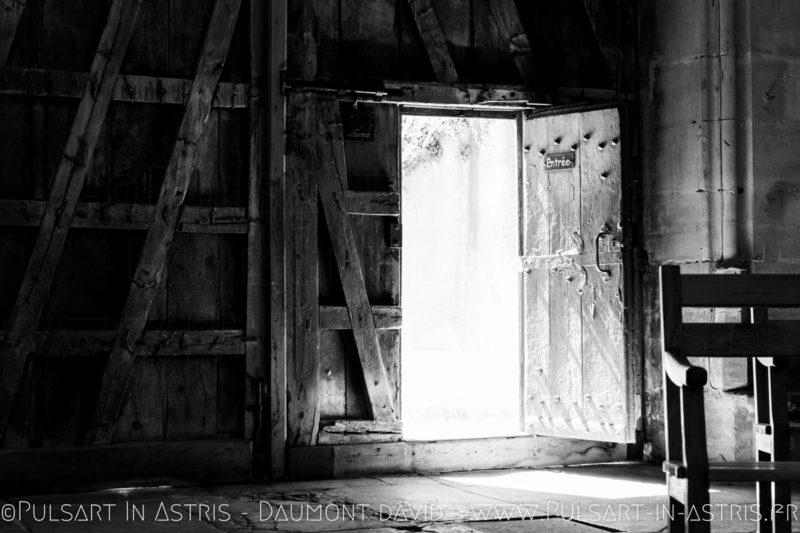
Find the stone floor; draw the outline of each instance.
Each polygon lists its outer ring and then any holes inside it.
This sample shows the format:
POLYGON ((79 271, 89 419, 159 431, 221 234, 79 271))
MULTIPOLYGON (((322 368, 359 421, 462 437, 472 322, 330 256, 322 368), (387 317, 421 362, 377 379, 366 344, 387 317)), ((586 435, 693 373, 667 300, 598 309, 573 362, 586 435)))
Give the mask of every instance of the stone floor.
MULTIPOLYGON (((523 470, 482 471, 432 475, 374 477, 354 479, 180 488, 122 489, 88 493, 9 498, 0 502, 0 532, 54 533, 115 532, 124 533, 138 531, 204 533, 270 531, 346 532, 350 531, 467 533, 526 532, 574 533, 608 531, 654 532, 664 530, 666 494, 662 475, 657 467, 632 463, 609 464, 523 470)), ((711 530, 730 532, 755 531, 754 492, 749 486, 737 485, 714 486, 711 497, 716 520, 711 530)))

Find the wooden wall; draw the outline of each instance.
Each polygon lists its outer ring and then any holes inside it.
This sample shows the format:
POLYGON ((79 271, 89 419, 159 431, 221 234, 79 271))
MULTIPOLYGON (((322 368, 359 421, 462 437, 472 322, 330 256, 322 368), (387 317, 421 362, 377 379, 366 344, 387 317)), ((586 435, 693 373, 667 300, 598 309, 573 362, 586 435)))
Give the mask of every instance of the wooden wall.
MULTIPOLYGON (((286 372, 287 394, 273 393, 273 402, 284 409, 286 438, 273 434, 273 447, 287 445, 294 457, 313 465, 319 460, 330 467, 330 445, 395 441, 400 439, 400 336, 402 305, 400 290, 401 243, 392 243, 392 230, 399 221, 399 208, 365 216, 345 201, 354 194, 379 195, 401 191, 399 127, 403 105, 437 103, 471 105, 492 99, 496 87, 506 99, 525 100, 529 94, 545 95, 544 100, 574 105, 595 102, 588 94, 612 99, 635 93, 633 47, 622 49, 631 5, 623 1, 601 5, 591 0, 547 2, 452 0, 289 0, 287 19, 287 148, 285 194, 286 298, 284 315, 273 315, 273 322, 286 318, 285 367, 280 364, 281 350, 273 348, 273 370, 286 372), (346 224, 356 239, 352 252, 359 258, 366 294, 375 322, 381 359, 395 406, 396 425, 387 425, 376 418, 369 391, 374 384, 363 376, 363 354, 347 314, 355 321, 362 309, 352 307, 343 288, 330 227, 322 204, 322 182, 328 178, 324 160, 332 142, 336 152, 336 127, 344 130, 344 162, 336 160, 336 173, 341 183, 346 224), (354 103, 359 111, 373 116, 373 133, 365 138, 348 134, 348 118, 354 103), (339 99, 339 116, 327 123, 316 115, 339 99), (380 92, 391 86, 420 88, 398 95, 380 92), (344 323, 331 328, 330 316, 341 316, 344 323), (480 87, 477 93, 464 88, 480 87)), ((302 475, 327 470, 308 466, 302 475)), ((274 473, 281 476, 283 465, 272 464, 274 473)))
MULTIPOLYGON (((230 438, 245 437, 245 365, 243 348, 223 354, 206 342, 192 349, 192 332, 243 330, 245 326, 246 230, 212 232, 202 227, 176 234, 167 269, 149 316, 146 329, 179 332, 180 356, 138 357, 113 442, 230 438)), ((117 326, 145 237, 146 223, 139 229, 71 229, 38 329, 48 331, 55 347, 31 357, 1 446, 5 449, 81 445, 91 417, 109 347, 109 335, 117 326), (71 344, 57 339, 70 336, 71 344)), ((0 111, 6 126, 0 130, 0 200, 46 201, 80 98, 8 95, 21 68, 88 73, 110 2, 93 0, 31 0, 26 3, 4 73, 0 111)), ((155 204, 184 110, 182 105, 116 101, 110 105, 80 199, 108 206, 123 204, 155 204)), ((243 214, 248 196, 249 121, 246 97, 250 73, 247 4, 242 9, 221 82, 243 86, 243 104, 214 107, 198 150, 197 168, 185 201, 188 206, 240 208, 243 214)), ((121 69, 122 78, 130 75, 192 80, 214 1, 210 0, 145 0, 121 69)), ((0 329, 5 331, 36 235, 36 229, 5 219, 0 230, 0 329)), ((57 94, 58 86, 44 87, 57 94)))
MULTIPOLYGON (((308 78, 308 68, 303 62, 303 32, 297 29, 305 25, 313 28, 316 40, 316 79, 351 83, 357 80, 399 80, 430 81, 436 78, 408 0, 317 0, 313 3, 302 0, 289 0, 289 33, 288 77, 293 78, 308 78)), ((531 47, 536 71, 536 88, 576 87, 611 88, 613 84, 582 0, 567 0, 556 2, 519 0, 515 4, 531 47)), ((475 0, 431 0, 431 4, 441 27, 459 82, 519 85, 524 81, 515 64, 507 35, 490 8, 490 2, 475 0)))

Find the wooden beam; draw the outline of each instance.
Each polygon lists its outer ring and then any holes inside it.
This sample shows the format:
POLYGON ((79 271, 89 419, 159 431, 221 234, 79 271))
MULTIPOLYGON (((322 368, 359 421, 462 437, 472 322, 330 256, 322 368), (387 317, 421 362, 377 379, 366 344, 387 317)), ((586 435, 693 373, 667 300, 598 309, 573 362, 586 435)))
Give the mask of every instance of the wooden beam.
POLYGON ((267 334, 267 289, 268 255, 266 247, 262 205, 267 187, 265 183, 267 163, 266 156, 268 138, 265 91, 266 32, 267 0, 251 0, 249 16, 250 28, 250 93, 249 128, 250 132, 248 194, 247 286, 246 307, 246 333, 249 341, 246 348, 245 369, 246 373, 245 392, 246 403, 245 436, 253 439, 253 470, 255 479, 267 478, 269 464, 269 443, 267 437, 270 425, 267 392, 268 364, 266 350, 267 334))
MULTIPOLYGON (((154 217, 156 209, 154 205, 84 202, 79 202, 76 207, 70 228, 101 229, 147 230, 154 217)), ((236 207, 214 207, 186 206, 182 211, 177 231, 195 233, 221 233, 244 234, 248 231, 246 209, 236 207)), ((0 226, 35 227, 40 225, 46 209, 46 202, 33 200, 0 200, 0 226)))
POLYGON ((320 199, 341 281, 373 416, 376 421, 392 421, 396 419, 396 413, 386 369, 381 356, 374 316, 368 299, 355 236, 343 207, 344 190, 342 185, 347 176, 343 135, 337 100, 319 101, 319 137, 321 141, 319 148, 322 159, 319 189, 320 199))
POLYGON ((410 7, 425 48, 438 81, 447 84, 452 84, 458 82, 458 75, 448 48, 446 39, 440 23, 430 0, 407 0, 410 7))
POLYGON ((0 348, 0 436, 4 432, 6 423, 38 322, 51 287, 71 223, 106 115, 113 87, 133 31, 142 0, 114 0, 110 7, 107 21, 100 38, 90 71, 91 83, 87 82, 70 131, 63 154, 52 184, 48 201, 29 262, 9 321, 8 336, 0 348))
POLYGON ((400 194, 395 192, 352 191, 348 190, 344 192, 345 207, 347 214, 354 215, 377 216, 400 216, 400 194))
POLYGON ((681 298, 682 306, 687 307, 800 307, 800 275, 790 274, 752 274, 740 275, 689 274, 681 276, 682 283, 681 298))
POLYGON ((127 443, 96 447, 61 447, 0 451, 0 492, 8 496, 83 490, 87 491, 125 486, 198 485, 206 483, 241 482, 248 480, 250 456, 250 443, 247 439, 227 440, 206 440, 127 443))
POLYGON ((323 432, 334 433, 402 433, 402 425, 400 421, 382 422, 371 420, 365 420, 345 419, 343 420, 333 420, 328 422, 322 429, 323 432))
POLYGON ((531 46, 527 35, 523 26, 514 0, 490 0, 489 3, 492 16, 502 34, 508 42, 509 50, 513 57, 516 66, 521 75, 526 87, 534 87, 537 81, 536 70, 534 66, 531 46))
MULTIPOLYGON (((241 330, 151 330, 144 332, 140 340, 133 348, 135 354, 140 357, 155 356, 182 356, 202 354, 207 355, 245 355, 245 333, 241 330)), ((116 330, 47 330, 37 332, 31 352, 46 356, 96 356, 109 354, 116 336, 116 330)), ((6 335, 0 332, 0 340, 6 335)))
POLYGON ((617 29, 616 2, 608 2, 601 0, 583 0, 583 4, 588 17, 599 48, 607 64, 614 87, 619 87, 618 82, 620 47, 620 35, 617 29))
POLYGON ((396 442, 402 439, 402 425, 399 421, 391 422, 378 422, 370 420, 332 420, 323 426, 319 434, 318 445, 333 444, 348 444, 370 442, 396 442))
POLYGON ((269 259, 270 295, 269 299, 270 415, 270 467, 271 479, 278 480, 284 477, 286 460, 285 449, 287 438, 287 405, 286 400, 287 382, 287 330, 285 270, 286 262, 284 229, 285 225, 284 211, 286 99, 282 93, 281 73, 286 70, 287 38, 287 0, 270 0, 268 4, 268 46, 266 87, 269 115, 268 137, 269 153, 268 169, 269 175, 268 201, 269 231, 269 259))
MULTIPOLYGON (((85 85, 90 75, 82 72, 29 68, 6 68, 0 81, 0 94, 7 96, 49 97, 72 98, 81 97, 85 85)), ((133 75, 127 74, 118 76, 112 90, 111 100, 120 102, 186 105, 193 80, 186 79, 133 75)), ((244 109, 248 107, 249 85, 241 83, 220 83, 215 92, 212 105, 217 108, 234 109, 244 109)))
POLYGON ((149 228, 122 314, 120 325, 103 377, 91 437, 95 444, 108 444, 111 440, 115 421, 124 399, 135 356, 133 348, 141 336, 158 289, 171 245, 180 217, 180 213, 196 164, 197 147, 203 134, 211 108, 211 99, 222 72, 242 0, 216 0, 202 47, 190 93, 156 205, 156 217, 149 228))
POLYGON ((287 225, 285 233, 287 239, 286 262, 287 293, 286 298, 287 320, 287 444, 311 446, 316 443, 319 417, 318 381, 319 377, 319 229, 317 192, 320 169, 317 116, 318 101, 315 94, 292 94, 289 99, 287 122, 286 173, 286 205, 287 225))
POLYGON ((350 444, 334 446, 294 447, 289 449, 289 465, 288 476, 293 479, 335 477, 348 477, 390 474, 420 474, 484 469, 525 468, 625 460, 627 456, 627 445, 582 440, 532 436, 459 440, 425 441, 367 444, 350 444))
POLYGON ((14 39, 26 2, 18 0, 0 0, 0 74, 3 73, 14 39))
MULTIPOLYGON (((460 84, 447 84, 435 82, 384 80, 375 84, 339 85, 307 79, 291 79, 284 82, 284 86, 287 91, 305 92, 317 92, 343 99, 356 99, 367 102, 384 102, 413 105, 418 104, 452 106, 497 106, 501 104, 509 107, 535 105, 549 105, 551 98, 532 91, 522 85, 460 84)), ((613 99, 615 95, 614 91, 606 91, 613 99)))
POLYGON ((682 351, 688 356, 721 357, 751 357, 755 356, 784 357, 800 357, 800 321, 771 321, 759 324, 721 323, 685 323, 681 325, 682 339, 682 351))
MULTIPOLYGON (((352 329, 351 323, 347 307, 320 306, 320 329, 325 330, 345 330, 352 329)), ((402 324, 402 315, 401 308, 396 306, 372 306, 372 313, 374 317, 376 329, 399 329, 402 324)))

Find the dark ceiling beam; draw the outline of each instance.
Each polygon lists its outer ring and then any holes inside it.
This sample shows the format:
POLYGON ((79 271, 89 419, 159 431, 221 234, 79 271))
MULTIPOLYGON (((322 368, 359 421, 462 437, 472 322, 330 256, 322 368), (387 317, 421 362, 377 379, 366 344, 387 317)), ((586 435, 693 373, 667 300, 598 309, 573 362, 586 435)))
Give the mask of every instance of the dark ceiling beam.
POLYGON ((412 12, 415 22, 423 41, 424 46, 438 81, 447 84, 452 84, 458 82, 458 75, 447 45, 446 39, 440 23, 430 0, 407 0, 412 12))
POLYGON ((614 87, 619 87, 620 36, 617 25, 615 9, 618 3, 601 0, 583 0, 583 4, 599 48, 606 62, 614 87))
POLYGON ((531 45, 521 21, 519 13, 513 0, 490 0, 489 5, 495 22, 507 41, 516 66, 521 75, 525 85, 529 87, 534 87, 536 82, 536 71, 534 65, 531 45))
POLYGON ((0 72, 2 72, 6 64, 15 35, 25 6, 27 2, 18 0, 0 0, 0 72))

